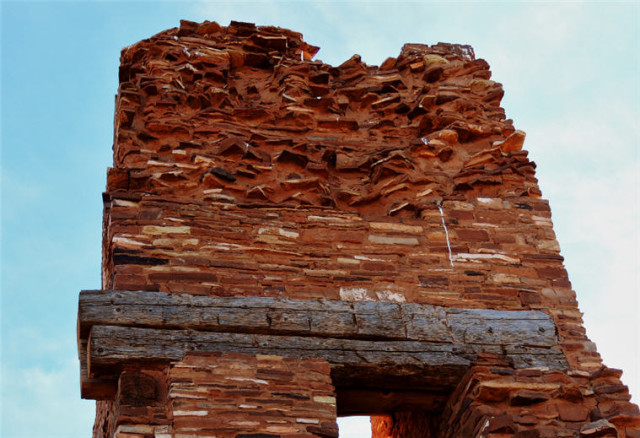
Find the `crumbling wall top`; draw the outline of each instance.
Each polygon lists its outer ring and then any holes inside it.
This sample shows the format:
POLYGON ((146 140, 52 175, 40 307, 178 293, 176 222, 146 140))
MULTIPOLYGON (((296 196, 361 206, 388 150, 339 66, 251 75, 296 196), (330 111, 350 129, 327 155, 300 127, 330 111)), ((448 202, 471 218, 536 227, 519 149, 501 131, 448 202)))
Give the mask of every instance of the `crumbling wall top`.
POLYGON ((182 22, 181 27, 161 33, 123 50, 117 106, 113 169, 109 183, 109 191, 125 190, 191 199, 279 205, 311 205, 367 214, 420 216, 420 211, 441 204, 443 198, 455 198, 539 196, 534 167, 521 149, 525 134, 515 130, 499 104, 503 91, 500 84, 490 80, 489 64, 475 56, 471 46, 440 43, 435 45, 405 44, 397 58, 387 58, 380 67, 365 65, 357 54, 337 67, 310 60, 319 48, 303 42, 301 34, 278 28, 233 22, 226 28, 214 23, 182 22))

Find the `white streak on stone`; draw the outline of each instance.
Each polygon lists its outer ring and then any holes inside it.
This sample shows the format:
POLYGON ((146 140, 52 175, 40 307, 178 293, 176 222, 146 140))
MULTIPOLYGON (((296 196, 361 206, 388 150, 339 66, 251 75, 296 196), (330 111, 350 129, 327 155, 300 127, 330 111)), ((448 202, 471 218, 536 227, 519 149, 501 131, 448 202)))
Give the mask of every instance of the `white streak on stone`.
POLYGON ((317 419, 301 418, 297 418, 296 421, 297 423, 310 424, 319 424, 320 421, 317 419))
POLYGON ((203 272, 203 267, 187 266, 175 266, 159 265, 155 265, 157 266, 152 266, 148 269, 152 271, 167 272, 203 272))
POLYGON ((472 226, 476 227, 485 228, 489 227, 490 228, 498 228, 498 225, 489 223, 473 223, 472 226))
POLYGON ((419 193, 415 196, 420 197, 426 196, 432 193, 433 191, 433 189, 432 188, 428 188, 423 191, 419 193))
POLYGON ((294 231, 288 231, 281 228, 279 230, 278 228, 278 232, 281 236, 289 238, 294 238, 294 239, 299 237, 299 233, 294 231))
POLYGON ((169 399, 170 398, 176 399, 174 398, 189 399, 206 400, 209 398, 205 395, 203 395, 191 394, 187 392, 171 391, 169 395, 169 399))
POLYGON ((138 208, 140 203, 136 202, 129 201, 127 200, 115 199, 113 200, 113 204, 114 206, 131 207, 138 208))
POLYGON ((550 218, 532 215, 534 216, 531 217, 536 225, 541 226, 552 227, 552 222, 550 218))
POLYGON ((357 260, 376 261, 385 261, 387 260, 377 258, 373 258, 366 256, 360 255, 356 255, 353 257, 357 260))
POLYGON ((455 261, 466 262, 470 262, 488 260, 500 260, 512 264, 520 264, 520 259, 507 256, 503 254, 478 254, 462 253, 458 253, 453 257, 455 261))
POLYGON ((141 246, 146 244, 144 242, 140 242, 130 239, 124 237, 116 236, 112 238, 112 242, 115 244, 119 244, 123 246, 129 245, 130 246, 141 246))
POLYGON ((340 264, 360 264, 360 262, 359 260, 355 260, 350 258, 338 257, 337 259, 337 263, 340 264))
POLYGON ((260 384, 268 384, 268 382, 264 380, 260 379, 247 378, 241 377, 230 377, 226 379, 228 380, 239 381, 247 381, 260 384))
POLYGON ((208 411, 204 410, 192 411, 188 411, 176 410, 178 411, 173 411, 173 415, 176 416, 206 416, 208 415, 208 411))
POLYGON ((484 205, 489 208, 494 209, 503 209, 504 207, 504 203, 501 199, 497 198, 485 198, 479 197, 481 198, 477 198, 477 202, 484 205))
POLYGON ((388 290, 387 290, 380 292, 376 292, 376 295, 380 301, 385 301, 401 303, 402 302, 406 302, 406 298, 401 293, 395 292, 388 290))
POLYGON ((236 249, 240 247, 240 245, 234 244, 223 243, 225 242, 213 245, 211 245, 203 246, 202 249, 208 249, 219 250, 228 251, 234 249, 236 249))
POLYGON ((452 268, 454 266, 451 248, 450 243, 448 230, 445 222, 444 213, 441 205, 438 205, 438 207, 441 217, 442 224, 445 232, 446 239, 449 256, 450 264, 452 268))
POLYGON ((371 299, 368 295, 368 290, 364 288, 350 288, 340 287, 340 298, 345 301, 371 301, 371 299))
POLYGON ((226 194, 220 193, 211 193, 207 195, 207 198, 214 200, 222 200, 232 202, 236 202, 236 198, 234 196, 226 194))
POLYGON ((364 219, 356 216, 350 217, 326 216, 309 215, 307 218, 308 221, 332 222, 337 222, 341 223, 350 224, 354 222, 360 222, 364 219))

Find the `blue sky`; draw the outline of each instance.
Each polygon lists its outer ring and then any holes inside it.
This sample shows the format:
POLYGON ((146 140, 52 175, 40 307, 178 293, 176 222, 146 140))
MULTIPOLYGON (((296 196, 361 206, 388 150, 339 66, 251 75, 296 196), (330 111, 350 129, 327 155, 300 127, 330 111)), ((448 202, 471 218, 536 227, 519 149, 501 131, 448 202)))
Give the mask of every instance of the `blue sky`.
MULTIPOLYGON (((227 25, 231 19, 290 28, 303 33, 307 42, 322 47, 317 57, 335 66, 358 52, 368 64, 380 64, 387 56, 396 56, 405 42, 435 43, 439 41, 472 44, 478 57, 489 60, 495 79, 505 85, 504 107, 517 128, 527 132, 526 148, 537 165, 543 196, 551 201, 554 224, 590 338, 595 341, 608 366, 624 369, 623 381, 630 386, 636 402, 640 396, 639 239, 640 53, 640 5, 636 2, 523 3, 519 2, 250 2, 7 2, 1 2, 1 250, 2 397, 0 435, 4 437, 90 437, 95 405, 79 398, 75 335, 78 291, 100 287, 101 194, 105 187, 106 169, 111 164, 112 124, 120 49, 179 23, 180 18, 202 21, 207 19, 227 25)), ((344 424, 340 436, 361 436, 358 427, 344 424)))

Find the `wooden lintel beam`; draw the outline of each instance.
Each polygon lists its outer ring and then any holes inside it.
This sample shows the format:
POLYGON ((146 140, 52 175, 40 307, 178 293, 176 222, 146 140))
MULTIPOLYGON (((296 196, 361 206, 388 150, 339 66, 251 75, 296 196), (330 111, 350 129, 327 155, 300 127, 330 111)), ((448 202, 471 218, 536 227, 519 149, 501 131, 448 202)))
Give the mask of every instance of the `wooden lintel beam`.
POLYGON ((94 326, 90 333, 88 351, 89 375, 108 375, 119 372, 130 365, 166 363, 181 360, 189 351, 224 353, 260 354, 302 358, 325 358, 332 366, 332 375, 336 386, 355 384, 365 386, 375 381, 377 387, 403 387, 410 382, 414 385, 421 381, 420 387, 444 387, 448 389, 457 382, 468 368, 475 355, 472 349, 448 344, 427 343, 414 341, 376 341, 286 336, 208 332, 189 330, 164 330, 143 328, 108 326, 94 326), (398 379, 390 377, 401 372, 398 379))
POLYGON ((515 368, 543 367, 561 369, 567 366, 566 359, 558 346, 555 325, 550 315, 537 311, 498 311, 482 309, 460 309, 405 303, 283 299, 264 297, 208 297, 150 292, 103 291, 85 291, 80 294, 79 315, 79 351, 83 370, 82 385, 84 398, 108 398, 113 380, 123 369, 141 366, 154 366, 182 359, 188 351, 233 352, 299 357, 321 357, 330 362, 335 386, 367 388, 373 381, 378 389, 411 390, 450 391, 480 354, 493 354, 510 361, 515 368))
MULTIPOLYGON (((464 372, 476 358, 479 353, 488 352, 484 346, 411 341, 378 341, 309 337, 210 332, 190 330, 167 330, 144 328, 109 326, 94 326, 91 331, 88 348, 89 375, 107 374, 138 363, 155 363, 181 360, 189 351, 230 353, 263 354, 302 358, 321 357, 331 363, 334 375, 348 382, 360 375, 378 374, 393 375, 393 370, 402 370, 402 379, 414 375, 423 377, 430 372, 450 368, 456 370, 453 374, 459 376, 458 371, 464 372)), ((537 348, 532 350, 516 351, 507 355, 514 363, 559 368, 563 366, 563 355, 556 350, 547 348, 537 348)), ((499 354, 499 350, 489 350, 499 354)))
POLYGON ((551 317, 541 311, 507 311, 449 308, 411 303, 373 302, 351 302, 332 300, 310 300, 264 297, 213 297, 155 292, 103 291, 84 291, 80 293, 79 310, 79 330, 81 338, 85 338, 93 325, 127 326, 166 329, 189 329, 201 331, 326 337, 335 338, 384 340, 411 340, 462 345, 470 344, 487 345, 521 345, 533 347, 550 347, 557 344, 555 325, 551 317))

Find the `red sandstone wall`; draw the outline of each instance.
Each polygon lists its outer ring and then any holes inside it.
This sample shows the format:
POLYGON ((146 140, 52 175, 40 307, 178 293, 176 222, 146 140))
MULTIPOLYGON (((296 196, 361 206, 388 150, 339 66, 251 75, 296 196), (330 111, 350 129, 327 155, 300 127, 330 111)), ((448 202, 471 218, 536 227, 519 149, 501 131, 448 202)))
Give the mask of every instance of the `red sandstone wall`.
POLYGON ((120 378, 118 394, 114 403, 100 403, 93 437, 138 438, 193 438, 214 436, 218 438, 275 438, 279 437, 300 438, 310 437, 333 438, 338 437, 335 390, 331 382, 329 363, 319 359, 300 360, 273 356, 234 354, 191 354, 161 371, 125 372, 120 378))
POLYGON ((470 372, 461 383, 445 408, 439 428, 439 437, 444 438, 479 436, 493 437, 510 436, 525 438, 580 437, 640 437, 638 407, 628 402, 629 397, 627 388, 619 382, 620 372, 616 370, 603 369, 595 373, 550 371, 535 369, 515 371, 509 368, 479 366, 470 372))
POLYGON ((491 81, 487 62, 476 59, 470 46, 407 44, 397 58, 390 58, 379 67, 367 66, 356 57, 336 68, 307 58, 317 50, 303 42, 299 33, 233 22, 227 29, 214 24, 184 23, 181 28, 164 32, 123 50, 116 110, 114 168, 110 170, 105 201, 104 288, 220 295, 259 295, 356 300, 390 300, 499 309, 547 309, 557 320, 571 365, 589 369, 600 368, 600 359, 581 327, 581 319, 552 228, 548 203, 540 199, 533 164, 520 149, 524 137, 505 117, 499 101, 503 93, 500 84, 491 81))
MULTIPOLYGON (((608 436, 610 423, 618 427, 618 436, 637 436, 638 416, 616 371, 604 369, 594 346, 587 338, 553 230, 548 203, 541 199, 532 163, 521 149, 525 134, 515 130, 499 105, 503 90, 491 77, 487 62, 475 58, 470 46, 406 44, 397 58, 389 58, 379 67, 367 66, 356 56, 336 68, 311 59, 317 49, 303 42, 300 34, 282 29, 233 22, 229 27, 183 22, 180 28, 166 31, 123 50, 116 108, 113 169, 109 170, 104 219, 103 288, 217 295, 257 295, 354 300, 408 301, 448 306, 502 309, 540 309, 554 316, 561 345, 571 367, 570 373, 505 374, 493 369, 478 371, 451 399, 437 436, 548 436, 562 429, 584 436, 608 436), (508 386, 497 399, 488 388, 483 379, 508 386), (541 387, 527 388, 529 377, 541 387)), ((397 413, 375 421, 376 436, 407 436, 429 422, 418 413, 397 413)), ((191 373, 171 388, 193 383, 196 389, 216 382, 189 365, 191 373)), ((114 404, 101 403, 96 428, 113 429, 114 404)), ((172 402, 196 413, 192 399, 176 397, 172 402)), ((318 422, 330 437, 329 413, 318 422)), ((174 417, 176 427, 189 427, 189 418, 174 417)))
POLYGON ((376 438, 419 438, 496 437, 544 438, 565 437, 640 437, 638 407, 628 402, 630 398, 626 387, 619 382, 620 374, 618 370, 603 369, 593 373, 574 371, 568 373, 535 369, 519 370, 498 366, 494 360, 493 366, 478 366, 467 374, 449 400, 441 415, 425 412, 396 412, 386 415, 372 417, 372 436, 376 438))

